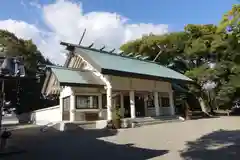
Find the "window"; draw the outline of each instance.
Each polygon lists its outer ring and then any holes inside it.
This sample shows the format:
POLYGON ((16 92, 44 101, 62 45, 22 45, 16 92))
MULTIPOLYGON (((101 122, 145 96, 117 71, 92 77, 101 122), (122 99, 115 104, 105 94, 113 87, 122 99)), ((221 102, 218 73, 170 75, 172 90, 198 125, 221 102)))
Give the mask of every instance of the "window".
POLYGON ((169 97, 161 97, 162 108, 163 107, 170 107, 169 97))
POLYGON ((76 96, 76 109, 84 109, 88 108, 90 109, 94 109, 98 108, 98 96, 86 95, 78 95, 80 96, 76 96))
POLYGON ((102 94, 102 108, 105 109, 107 108, 107 99, 106 94, 102 94))
POLYGON ((70 109, 70 96, 63 98, 63 116, 62 114, 63 118, 62 116, 63 120, 67 120, 65 121, 70 120, 70 111, 69 113, 70 109))

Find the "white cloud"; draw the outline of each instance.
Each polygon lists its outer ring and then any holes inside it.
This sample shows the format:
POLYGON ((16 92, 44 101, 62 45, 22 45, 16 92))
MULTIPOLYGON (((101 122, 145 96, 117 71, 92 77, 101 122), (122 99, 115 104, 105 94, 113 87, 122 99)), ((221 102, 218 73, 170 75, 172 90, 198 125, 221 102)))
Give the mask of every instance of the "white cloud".
POLYGON ((38 0, 32 0, 34 1, 30 1, 29 4, 30 6, 35 7, 39 9, 41 9, 42 5, 41 7, 41 4, 39 4, 38 0))
POLYGON ((0 21, 0 29, 8 30, 9 31, 13 33, 18 37, 27 40, 32 39, 35 44, 37 44, 37 45, 39 49, 45 56, 49 58, 55 62, 60 62, 61 64, 64 60, 64 56, 59 56, 59 52, 60 48, 58 47, 59 45, 57 35, 53 33, 49 33, 45 31, 38 29, 35 25, 27 23, 23 21, 15 21, 17 20, 7 19, 9 20, 4 20, 0 21), (56 51, 55 46, 57 46, 57 50, 56 51))
POLYGON ((35 1, 29 5, 34 6, 42 11, 44 23, 51 30, 50 32, 41 29, 32 24, 28 24, 27 22, 10 20, 0 21, 0 28, 6 29, 14 33, 19 37, 27 39, 32 38, 34 42, 38 45, 39 49, 48 57, 56 62, 63 63, 64 59, 63 53, 59 51, 61 50, 59 43, 61 41, 65 41, 74 43, 78 43, 82 33, 86 27, 87 31, 83 41, 83 45, 90 45, 93 41, 96 47, 100 47, 105 44, 109 48, 119 48, 120 45, 130 40, 134 39, 139 38, 144 34, 152 33, 157 34, 162 34, 168 32, 168 26, 164 24, 157 24, 159 25, 140 23, 142 24, 129 24, 127 18, 120 15, 116 13, 102 12, 94 12, 84 13, 82 8, 82 4, 80 3, 71 2, 67 0, 57 0, 55 3, 41 6, 35 1))

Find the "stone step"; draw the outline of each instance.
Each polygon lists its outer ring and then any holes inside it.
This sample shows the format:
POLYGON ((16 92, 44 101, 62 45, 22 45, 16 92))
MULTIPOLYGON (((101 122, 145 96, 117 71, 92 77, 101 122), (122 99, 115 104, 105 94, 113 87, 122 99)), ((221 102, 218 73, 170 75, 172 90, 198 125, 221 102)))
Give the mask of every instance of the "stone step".
POLYGON ((162 121, 175 120, 179 120, 179 117, 177 116, 161 116, 159 117, 147 117, 139 118, 135 118, 134 121, 141 123, 141 122, 156 121, 162 121))
POLYGON ((183 122, 181 120, 177 119, 171 119, 167 120, 150 120, 142 122, 139 123, 138 126, 151 125, 160 124, 164 123, 179 122, 183 122))
POLYGON ((185 120, 181 118, 180 118, 177 116, 162 116, 158 117, 146 117, 140 118, 130 119, 124 119, 128 121, 129 120, 129 123, 134 122, 135 122, 135 126, 140 126, 138 127, 146 125, 151 125, 164 123, 177 122, 181 122, 185 120))

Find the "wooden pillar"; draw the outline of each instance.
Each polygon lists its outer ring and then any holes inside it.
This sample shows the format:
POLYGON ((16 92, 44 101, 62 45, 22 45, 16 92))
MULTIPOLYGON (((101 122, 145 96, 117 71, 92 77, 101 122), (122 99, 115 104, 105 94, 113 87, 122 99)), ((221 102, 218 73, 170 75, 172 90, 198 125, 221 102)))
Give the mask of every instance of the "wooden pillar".
POLYGON ((159 116, 160 115, 159 106, 158 96, 158 92, 155 91, 154 94, 154 100, 155 112, 156 116, 159 116))
POLYGON ((135 98, 134 91, 130 91, 129 95, 130 97, 130 108, 131 118, 136 118, 135 102, 135 98))
POLYGON ((98 97, 98 101, 99 113, 98 115, 100 119, 103 119, 103 115, 102 111, 103 113, 102 108, 102 95, 101 93, 98 97))
POLYGON ((112 120, 112 88, 108 87, 107 90, 107 95, 106 93, 107 101, 107 120, 112 120))
POLYGON ((144 106, 145 116, 148 116, 148 108, 147 107, 148 95, 144 95, 144 106))
POLYGON ((174 102, 173 95, 173 91, 170 91, 169 94, 170 110, 170 115, 175 115, 175 111, 174 102))
POLYGON ((162 96, 158 94, 159 106, 159 115, 163 115, 162 101, 162 96))
POLYGON ((76 112, 75 103, 75 96, 73 93, 70 97, 70 120, 71 122, 75 121, 75 110, 76 112))
POLYGON ((90 103, 89 101, 90 105, 90 108, 93 108, 93 96, 90 96, 89 100, 90 98, 90 103))
POLYGON ((124 97, 123 93, 120 93, 120 105, 121 109, 120 107, 121 113, 121 117, 124 118, 124 108, 125 110, 124 105, 124 97))
POLYGON ((62 122, 63 118, 63 99, 60 95, 59 99, 59 103, 60 111, 60 117, 61 115, 60 119, 62 122))

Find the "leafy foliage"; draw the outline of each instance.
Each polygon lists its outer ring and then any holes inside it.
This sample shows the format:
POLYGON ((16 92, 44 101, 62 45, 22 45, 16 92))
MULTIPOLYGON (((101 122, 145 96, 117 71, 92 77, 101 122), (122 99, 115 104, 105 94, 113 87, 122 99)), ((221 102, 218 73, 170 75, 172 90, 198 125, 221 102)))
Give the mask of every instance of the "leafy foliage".
POLYGON ((37 46, 31 41, 33 40, 25 40, 18 38, 12 33, 9 32, 5 30, 0 30, 0 47, 2 51, 2 53, 1 51, 2 56, 22 56, 24 60, 24 66, 26 67, 27 71, 31 73, 35 73, 36 72, 38 63, 45 64, 52 64, 50 61, 50 60, 44 58, 44 57, 41 53, 37 48, 37 46))
POLYGON ((137 53, 145 56, 149 56, 149 60, 153 60, 160 51, 160 55, 156 60, 157 63, 167 66, 179 72, 183 73, 194 80, 198 85, 188 85, 189 92, 202 97, 206 99, 207 95, 205 94, 204 87, 207 83, 212 82, 216 84, 213 94, 218 106, 223 107, 231 107, 234 100, 240 97, 240 29, 240 5, 234 5, 231 11, 224 15, 222 20, 218 26, 212 24, 200 25, 190 24, 185 26, 184 31, 165 34, 163 35, 148 35, 134 41, 122 45, 120 49, 127 53, 137 53))

